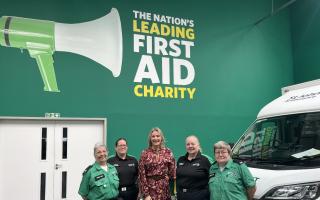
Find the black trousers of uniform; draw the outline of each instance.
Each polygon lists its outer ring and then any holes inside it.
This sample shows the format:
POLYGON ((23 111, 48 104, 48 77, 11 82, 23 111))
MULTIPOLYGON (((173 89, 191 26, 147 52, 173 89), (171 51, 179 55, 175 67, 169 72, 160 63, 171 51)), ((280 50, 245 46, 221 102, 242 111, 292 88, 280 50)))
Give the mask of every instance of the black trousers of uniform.
POLYGON ((138 188, 134 186, 135 187, 130 187, 126 189, 128 190, 124 191, 119 191, 118 200, 137 200, 138 192, 138 188))
MULTIPOLYGON (((117 196, 116 198, 108 199, 111 200, 118 200, 117 196)), ((87 199, 90 200, 92 199, 87 199)))
POLYGON ((210 193, 208 189, 202 189, 200 190, 195 190, 184 192, 182 190, 178 190, 177 195, 177 199, 180 200, 210 200, 210 193))

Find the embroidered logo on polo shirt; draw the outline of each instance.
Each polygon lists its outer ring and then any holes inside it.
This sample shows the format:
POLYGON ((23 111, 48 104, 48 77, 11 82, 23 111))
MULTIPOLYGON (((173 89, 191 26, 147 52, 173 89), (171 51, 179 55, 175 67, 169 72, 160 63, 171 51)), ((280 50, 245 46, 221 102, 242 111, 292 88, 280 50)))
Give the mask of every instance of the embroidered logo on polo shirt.
POLYGON ((200 165, 200 163, 195 163, 193 164, 192 165, 192 166, 196 166, 199 167, 200 165))
POLYGON ((119 164, 115 164, 117 163, 113 164, 113 166, 118 167, 119 167, 119 164))
POLYGON ((183 163, 179 163, 179 166, 183 166, 185 164, 183 163))
POLYGON ((133 163, 128 164, 129 167, 134 167, 136 165, 133 163))
POLYGON ((227 173, 226 176, 226 177, 230 177, 231 179, 231 177, 235 179, 239 178, 239 174, 238 176, 237 172, 233 171, 231 171, 227 173))

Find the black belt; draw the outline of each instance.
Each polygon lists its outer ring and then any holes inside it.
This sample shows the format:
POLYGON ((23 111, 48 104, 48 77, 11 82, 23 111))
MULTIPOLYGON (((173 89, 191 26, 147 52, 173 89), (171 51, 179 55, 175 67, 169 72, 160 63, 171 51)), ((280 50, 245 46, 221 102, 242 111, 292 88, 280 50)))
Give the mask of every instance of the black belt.
POLYGON ((208 190, 208 187, 204 187, 206 188, 179 188, 178 191, 181 192, 186 193, 191 192, 195 192, 203 190, 208 190))

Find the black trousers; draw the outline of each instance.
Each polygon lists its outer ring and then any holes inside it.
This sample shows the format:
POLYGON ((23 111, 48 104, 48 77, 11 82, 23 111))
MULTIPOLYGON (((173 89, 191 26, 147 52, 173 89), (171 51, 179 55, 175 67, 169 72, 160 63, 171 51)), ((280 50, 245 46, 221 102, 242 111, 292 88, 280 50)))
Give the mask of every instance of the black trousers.
POLYGON ((196 190, 184 192, 180 190, 178 190, 177 195, 177 199, 180 200, 210 200, 210 193, 208 189, 203 189, 201 190, 196 190))
POLYGON ((126 191, 119 191, 118 200, 137 200, 138 194, 138 188, 136 187, 130 187, 129 189, 128 187, 126 191))

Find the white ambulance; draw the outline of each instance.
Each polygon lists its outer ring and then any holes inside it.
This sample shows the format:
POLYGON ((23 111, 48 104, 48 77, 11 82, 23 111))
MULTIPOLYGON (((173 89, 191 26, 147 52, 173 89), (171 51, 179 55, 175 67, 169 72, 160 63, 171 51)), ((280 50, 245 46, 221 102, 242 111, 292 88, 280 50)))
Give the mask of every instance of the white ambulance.
POLYGON ((312 200, 320 200, 320 79, 317 80, 282 88, 282 96, 281 96, 265 106, 259 113, 256 120, 247 130, 237 142, 233 148, 233 160, 245 161, 256 180, 257 190, 253 199, 266 200, 291 200, 295 199, 312 200))

